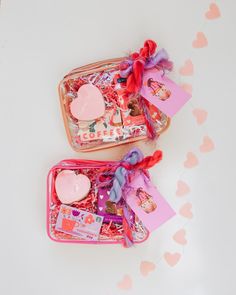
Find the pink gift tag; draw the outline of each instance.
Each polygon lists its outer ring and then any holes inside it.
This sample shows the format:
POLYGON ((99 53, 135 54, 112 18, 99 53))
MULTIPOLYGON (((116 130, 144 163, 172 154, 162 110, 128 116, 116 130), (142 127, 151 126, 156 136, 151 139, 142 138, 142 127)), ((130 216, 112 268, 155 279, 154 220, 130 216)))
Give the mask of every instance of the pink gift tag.
POLYGON ((183 89, 171 80, 166 77, 167 76, 162 76, 162 71, 152 70, 144 72, 143 81, 143 85, 140 91, 140 94, 151 103, 167 115, 171 117, 175 115, 181 108, 191 97, 191 95, 183 90, 183 89))
POLYGON ((176 214, 174 211, 157 190, 148 178, 142 173, 138 172, 134 177, 129 184, 130 187, 127 190, 127 203, 143 223, 148 230, 152 231, 156 229, 176 214))

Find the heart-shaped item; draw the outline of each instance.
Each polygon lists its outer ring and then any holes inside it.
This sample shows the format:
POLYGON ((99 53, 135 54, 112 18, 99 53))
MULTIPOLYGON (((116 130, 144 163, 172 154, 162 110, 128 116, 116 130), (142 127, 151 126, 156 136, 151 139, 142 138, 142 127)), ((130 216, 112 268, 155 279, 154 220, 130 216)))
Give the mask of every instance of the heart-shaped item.
POLYGON ((211 138, 207 136, 204 136, 202 145, 200 147, 200 151, 203 153, 209 152, 213 150, 214 150, 214 144, 211 138))
POLYGON ((125 275, 123 278, 117 285, 118 288, 124 290, 130 290, 132 287, 132 280, 130 276, 129 275, 125 275))
POLYGON ((187 241, 185 237, 186 233, 187 232, 183 229, 181 229, 177 231, 173 236, 173 238, 178 244, 185 245, 187 244, 187 241))
POLYGON ((57 176, 55 182, 55 187, 57 195, 60 201, 64 204, 70 204, 76 201, 80 201, 81 200, 87 196, 89 192, 91 187, 91 183, 89 179, 86 175, 82 174, 80 174, 76 175, 74 171, 68 170, 62 170, 57 176))
POLYGON ((177 186, 176 195, 180 197, 185 195, 189 193, 190 191, 190 189, 188 185, 184 182, 180 180, 177 182, 177 186))
POLYGON ((73 116, 74 117, 79 120, 86 121, 94 120, 98 118, 103 116, 105 112, 105 104, 104 99, 102 94, 97 87, 91 84, 85 84, 80 87, 77 93, 77 97, 71 102, 70 106, 70 110, 73 116))
POLYGON ((181 207, 179 211, 180 215, 181 215, 186 218, 191 219, 193 216, 193 214, 191 210, 192 210, 192 205, 191 203, 187 203, 185 204, 181 207))
POLYGON ((206 13, 205 15, 207 19, 211 20, 214 19, 219 18, 221 15, 220 11, 217 5, 215 4, 217 3, 211 3, 209 7, 209 9, 206 13))
POLYGON ((146 276, 151 272, 155 270, 156 266, 155 264, 149 261, 142 261, 140 265, 140 271, 143 276, 146 276))
POLYGON ((198 160, 196 156, 192 152, 188 152, 187 154, 187 158, 184 163, 184 166, 187 168, 192 168, 198 165, 198 160))
POLYGON ((187 92, 187 93, 192 94, 193 89, 192 86, 192 85, 185 83, 181 85, 182 89, 187 92))
POLYGON ((202 48, 207 46, 208 44, 207 38, 206 37, 204 33, 202 32, 198 32, 196 36, 196 39, 193 41, 192 46, 195 48, 202 48))
POLYGON ((180 68, 179 72, 181 73, 179 74, 186 76, 193 75, 193 70, 194 72, 193 65, 193 64, 191 60, 189 58, 187 61, 186 59, 184 66, 180 68))
POLYGON ((196 119, 196 120, 199 125, 204 123, 206 121, 208 113, 206 113, 208 112, 202 109, 197 109, 197 108, 193 110, 193 114, 196 119))
POLYGON ((164 257, 169 266, 173 267, 174 266, 177 264, 181 257, 181 254, 179 253, 174 253, 166 252, 164 255, 164 257))

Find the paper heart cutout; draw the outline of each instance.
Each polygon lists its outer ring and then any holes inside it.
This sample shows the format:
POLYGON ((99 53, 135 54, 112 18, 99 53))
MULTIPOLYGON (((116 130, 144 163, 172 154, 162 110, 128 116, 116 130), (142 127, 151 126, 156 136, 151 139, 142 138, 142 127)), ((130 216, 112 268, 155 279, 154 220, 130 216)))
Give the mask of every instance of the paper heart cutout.
POLYGON ((187 92, 187 93, 192 94, 193 88, 192 90, 192 85, 185 83, 181 85, 182 89, 187 92))
POLYGON ((192 75, 194 70, 192 61, 189 58, 187 61, 186 59, 184 66, 180 68, 179 73, 182 75, 187 76, 192 75))
POLYGON ((98 118, 103 116, 105 112, 105 103, 102 94, 97 87, 91 84, 85 84, 80 87, 77 93, 77 97, 71 102, 70 107, 71 114, 77 119, 79 120, 86 121, 94 120, 98 118))
POLYGON ((192 46, 195 48, 202 48, 207 46, 208 44, 207 38, 206 37, 204 33, 202 32, 198 32, 196 35, 196 39, 193 41, 192 46))
POLYGON ((181 257, 181 254, 179 253, 174 253, 166 252, 164 255, 164 257, 169 266, 173 267, 174 266, 177 264, 181 257))
POLYGON ((57 195, 60 201, 64 204, 70 204, 76 201, 80 201, 81 200, 87 196, 89 192, 91 187, 91 183, 89 179, 86 175, 80 174, 76 175, 74 171, 68 170, 62 170, 57 176, 55 182, 55 187, 57 195))
POLYGON ((155 264, 149 261, 142 261, 140 265, 140 271, 143 276, 146 276, 151 272, 155 270, 156 266, 155 264))
POLYGON ((203 153, 209 152, 215 149, 213 148, 215 147, 213 142, 211 138, 207 136, 204 136, 202 145, 200 147, 200 151, 203 153))
POLYGON ((187 158, 184 163, 185 168, 192 168, 198 165, 198 160, 196 156, 192 152, 188 152, 187 154, 187 158))
POLYGON ((189 193, 190 191, 190 189, 188 185, 184 182, 180 180, 177 182, 177 186, 176 195, 180 197, 185 195, 189 193))
POLYGON ((199 125, 204 123, 206 121, 208 113, 206 113, 208 112, 202 109, 197 109, 197 108, 193 110, 193 114, 196 119, 196 120, 199 125))
POLYGON ((210 20, 215 19, 220 17, 221 15, 220 11, 217 5, 215 4, 217 3, 211 3, 209 7, 209 9, 205 14, 206 18, 210 20))
POLYGON ((180 215, 181 215, 186 218, 191 219, 193 216, 193 214, 191 210, 192 209, 192 205, 191 203, 187 203, 185 204, 181 207, 179 211, 180 215))
POLYGON ((132 287, 132 280, 130 276, 129 275, 125 275, 121 281, 117 284, 118 288, 122 289, 123 290, 130 290, 132 287))
POLYGON ((185 237, 186 233, 187 232, 183 229, 180 229, 180 230, 176 232, 173 236, 173 239, 178 243, 182 245, 186 245, 187 243, 187 241, 185 237))

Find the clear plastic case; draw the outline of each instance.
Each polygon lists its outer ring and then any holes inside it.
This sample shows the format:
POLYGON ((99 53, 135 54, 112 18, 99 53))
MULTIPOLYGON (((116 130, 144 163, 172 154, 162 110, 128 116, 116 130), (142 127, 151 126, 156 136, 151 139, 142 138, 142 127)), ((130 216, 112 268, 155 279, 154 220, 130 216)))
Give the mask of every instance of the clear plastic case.
MULTIPOLYGON (((123 225, 120 219, 122 215, 122 207, 125 204, 111 204, 111 202, 106 202, 106 211, 100 212, 105 203, 101 204, 101 200, 105 195, 104 190, 109 193, 110 187, 104 186, 97 186, 97 179, 98 175, 108 175, 111 168, 119 164, 118 162, 79 160, 65 160, 52 167, 48 175, 47 184, 47 230, 49 237, 53 240, 58 242, 77 243, 103 244, 106 243, 123 243, 124 236, 123 233, 123 225), (62 230, 57 230, 56 224, 58 220, 58 216, 64 205, 60 200, 57 193, 55 184, 58 174, 64 171, 71 171, 76 175, 81 174, 85 175, 89 178, 91 185, 88 195, 83 199, 69 204, 70 208, 77 210, 82 210, 100 216, 104 218, 101 227, 98 239, 96 240, 82 238, 77 235, 73 235, 68 232, 75 226, 72 219, 64 218, 62 226, 62 230)), ((145 241, 148 237, 149 233, 142 223, 129 207, 132 220, 132 224, 131 226, 134 243, 139 243, 145 241)))
POLYGON ((118 59, 107 60, 95 63, 75 69, 65 76, 59 85, 59 91, 61 107, 68 139, 73 149, 77 151, 88 151, 106 148, 118 145, 145 139, 148 137, 148 133, 147 124, 151 124, 154 129, 157 136, 160 134, 168 127, 170 119, 154 106, 149 103, 138 95, 131 95, 127 93, 124 80, 119 75, 119 65, 124 58, 116 58, 118 59))

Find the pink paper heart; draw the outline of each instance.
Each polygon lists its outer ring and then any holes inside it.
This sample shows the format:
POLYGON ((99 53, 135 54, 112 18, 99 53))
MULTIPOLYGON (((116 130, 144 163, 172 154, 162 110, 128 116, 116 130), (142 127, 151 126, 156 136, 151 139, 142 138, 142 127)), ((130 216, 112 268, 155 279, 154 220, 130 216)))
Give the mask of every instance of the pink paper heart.
POLYGON ((185 83, 181 85, 182 89, 188 93, 192 94, 193 88, 192 90, 192 85, 185 83))
POLYGON ((192 168, 198 165, 198 160, 196 156, 192 152, 188 152, 187 154, 187 158, 184 163, 185 168, 192 168))
POLYGON ((203 153, 209 152, 215 149, 213 148, 215 147, 213 142, 212 139, 208 136, 204 136, 202 145, 200 147, 200 151, 203 153))
POLYGON ((208 44, 207 38, 206 37, 204 33, 202 32, 198 32, 196 35, 196 39, 193 41, 192 46, 195 48, 202 48, 207 46, 208 44))
POLYGON ((217 5, 215 4, 217 3, 211 3, 209 7, 209 9, 205 14, 206 18, 210 20, 215 19, 220 17, 221 15, 220 11, 217 5))
POLYGON ((179 253, 174 253, 166 252, 164 255, 164 257, 169 266, 173 267, 174 266, 177 264, 181 257, 181 254, 179 253))
POLYGON ((174 240, 178 243, 182 245, 186 245, 187 243, 187 241, 185 237, 186 233, 187 232, 183 229, 181 229, 175 233, 173 237, 174 240))
POLYGON ((76 175, 74 171, 70 170, 62 170, 57 176, 55 182, 55 187, 57 195, 60 201, 64 204, 70 204, 76 201, 79 201, 85 197, 86 197, 90 190, 91 184, 90 180, 89 179, 86 175, 80 174, 76 175))
POLYGON ((191 219, 192 219, 193 215, 192 210, 191 212, 192 206, 192 204, 191 203, 187 203, 185 204, 181 207, 179 211, 180 215, 181 215, 186 218, 191 219))
POLYGON ((190 191, 190 189, 188 185, 184 182, 180 180, 177 183, 177 188, 176 195, 180 197, 185 195, 189 193, 190 191))
POLYGON ((74 117, 79 120, 86 121, 94 120, 98 118, 103 116, 105 112, 105 104, 104 99, 101 92, 100 92, 98 88, 91 84, 85 84, 80 87, 77 93, 77 97, 71 102, 70 106, 70 110, 73 116, 74 117))
POLYGON ((179 73, 182 75, 187 76, 192 75, 194 70, 193 69, 193 64, 191 60, 189 58, 187 61, 186 59, 184 66, 180 68, 179 73))
POLYGON ((155 264, 149 261, 142 261, 140 265, 140 271, 143 276, 146 276, 151 272, 155 270, 156 266, 155 264))
POLYGON ((122 289, 123 290, 130 290, 132 287, 132 280, 130 276, 129 275, 125 275, 121 281, 117 284, 118 288, 122 289))
POLYGON ((208 112, 202 109, 197 109, 197 108, 193 110, 193 114, 196 119, 196 120, 199 125, 204 123, 206 121, 208 113, 206 113, 208 112))

